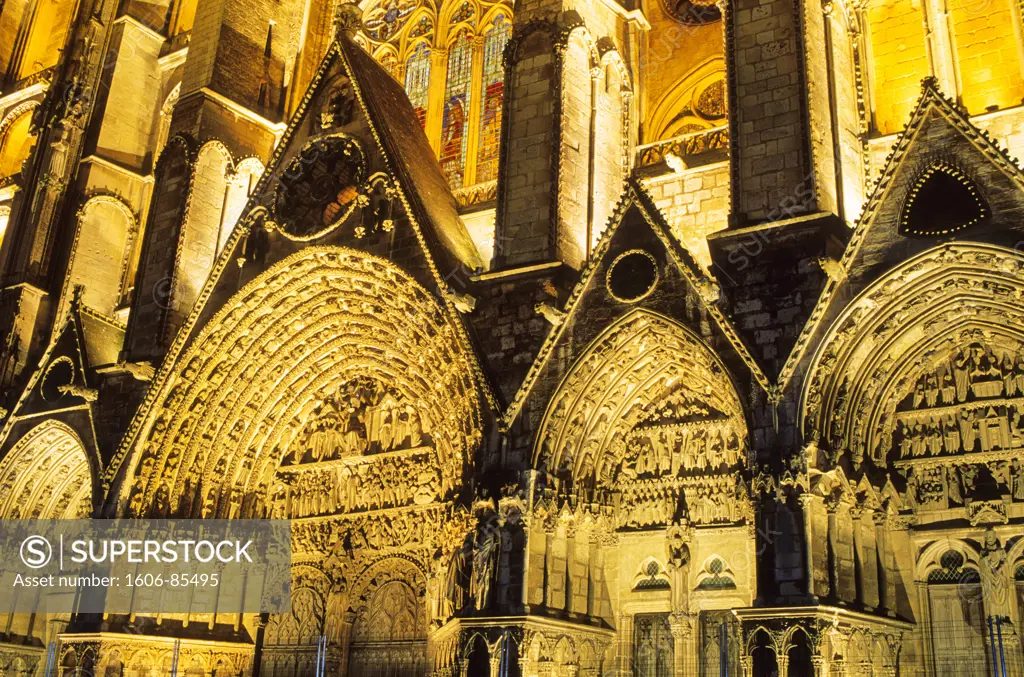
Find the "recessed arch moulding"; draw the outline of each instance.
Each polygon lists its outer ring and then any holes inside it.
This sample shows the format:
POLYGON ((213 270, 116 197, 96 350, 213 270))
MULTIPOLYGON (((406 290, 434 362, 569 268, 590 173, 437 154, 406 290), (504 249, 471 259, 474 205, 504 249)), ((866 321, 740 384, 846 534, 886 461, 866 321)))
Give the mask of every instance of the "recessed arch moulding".
POLYGON ((801 406, 801 424, 805 440, 834 463, 847 458, 850 468, 937 463, 952 456, 974 454, 963 462, 1006 461, 1023 446, 1020 413, 1024 404, 1024 258, 1018 252, 985 244, 953 243, 933 248, 899 266, 863 290, 839 316, 812 360, 801 406))
POLYGON ((681 475, 693 471, 736 471, 746 466, 747 434, 740 401, 724 365, 701 339, 673 320, 646 310, 637 310, 618 321, 597 338, 562 381, 541 422, 534 450, 534 466, 554 474, 567 472, 574 482, 596 491, 610 491, 620 485, 651 476, 681 475))
MULTIPOLYGON (((602 547, 581 559, 598 582, 594 600, 586 600, 586 613, 609 618, 634 611, 693 614, 725 604, 751 604, 755 585, 755 558, 748 469, 748 430, 739 396, 725 365, 699 336, 669 317, 638 308, 612 324, 589 345, 564 376, 550 401, 535 438, 533 464, 547 483, 536 504, 530 528, 553 534, 545 552, 548 570, 557 566, 561 543, 602 543, 602 547), (696 590, 702 561, 718 558, 736 583, 727 593, 696 590), (633 572, 664 571, 664 591, 654 593, 634 584, 633 572), (607 606, 600 600, 607 593, 607 606)), ((528 601, 581 612, 585 601, 541 592, 544 572, 527 572, 528 601)), ((566 583, 568 590, 588 589, 582 578, 566 583)))
POLYGON ((349 249, 310 247, 277 264, 241 290, 206 326, 170 372, 159 379, 120 492, 120 512, 132 515, 210 517, 310 517, 425 504, 450 498, 457 492, 481 434, 480 398, 466 348, 445 308, 402 270, 384 260, 349 249), (364 487, 384 485, 388 490, 358 491, 360 481, 364 487))
POLYGON ((76 433, 68 425, 52 420, 34 427, 16 443, 0 462, 0 516, 4 519, 70 519, 87 517, 92 513, 94 484, 93 474, 85 447, 76 433))

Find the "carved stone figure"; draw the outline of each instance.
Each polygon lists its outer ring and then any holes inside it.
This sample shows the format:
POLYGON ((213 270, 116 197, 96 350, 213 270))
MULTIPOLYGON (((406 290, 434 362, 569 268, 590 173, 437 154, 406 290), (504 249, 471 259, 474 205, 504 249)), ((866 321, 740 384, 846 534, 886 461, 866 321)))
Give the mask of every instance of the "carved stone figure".
POLYGON ((474 544, 473 561, 473 568, 469 595, 473 598, 474 606, 478 611, 486 608, 489 602, 491 589, 496 577, 498 557, 501 551, 501 543, 502 537, 500 529, 497 524, 485 523, 477 530, 474 544))
POLYGON ((347 588, 343 580, 337 579, 332 585, 327 598, 325 616, 324 633, 331 645, 340 646, 342 641, 347 605, 347 588))
POLYGON ((985 531, 982 549, 982 555, 991 572, 998 572, 1006 561, 1007 555, 994 529, 990 527, 985 531))
POLYGON ((690 564, 690 552, 685 540, 684 530, 678 525, 674 525, 668 529, 667 534, 668 564, 674 570, 683 570, 690 564))
POLYGON ((1015 501, 1024 501, 1024 463, 1019 459, 1013 459, 1010 468, 1010 480, 1012 484, 1012 496, 1015 501))

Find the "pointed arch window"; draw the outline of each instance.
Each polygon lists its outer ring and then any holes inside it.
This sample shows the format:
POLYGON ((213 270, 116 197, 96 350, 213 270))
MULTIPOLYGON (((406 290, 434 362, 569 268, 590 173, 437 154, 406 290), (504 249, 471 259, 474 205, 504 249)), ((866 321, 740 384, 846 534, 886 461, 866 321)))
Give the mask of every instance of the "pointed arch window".
POLYGON ((504 87, 504 72, 502 59, 505 47, 511 35, 512 25, 504 13, 497 15, 491 24, 484 41, 483 72, 481 88, 481 97, 482 105, 479 123, 479 139, 476 182, 484 182, 496 179, 499 155, 499 146, 504 87))
POLYGON ((473 202, 493 199, 493 187, 498 171, 504 83, 503 53, 512 33, 513 12, 507 0, 441 0, 433 4, 415 0, 376 0, 366 12, 362 37, 377 60, 402 83, 451 186, 455 189, 466 188, 460 195, 473 202), (474 187, 481 184, 492 184, 483 191, 474 187), (396 18, 387 26, 390 17, 396 18))
POLYGON ((441 166, 452 188, 464 185, 468 135, 467 123, 469 118, 471 101, 471 82, 473 55, 473 39, 466 31, 457 36, 451 45, 448 56, 447 80, 445 91, 440 153, 441 166))
POLYGON ((431 64, 430 49, 425 42, 419 42, 406 63, 405 89, 421 125, 425 127, 429 88, 431 64))
POLYGON ((400 81, 399 64, 397 57, 393 54, 385 52, 378 56, 378 60, 393 78, 400 81))

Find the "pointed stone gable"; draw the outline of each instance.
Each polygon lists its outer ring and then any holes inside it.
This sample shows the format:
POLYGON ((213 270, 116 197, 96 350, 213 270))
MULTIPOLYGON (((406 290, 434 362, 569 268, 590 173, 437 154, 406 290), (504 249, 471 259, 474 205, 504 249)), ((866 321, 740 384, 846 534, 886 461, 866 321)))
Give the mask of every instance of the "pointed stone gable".
POLYGON ((347 246, 391 260, 410 272, 419 283, 445 297, 467 293, 469 275, 482 265, 475 246, 458 215, 456 202, 402 87, 349 36, 342 34, 331 46, 214 268, 178 343, 195 332, 246 283, 268 267, 307 246, 347 246))
POLYGON ((85 405, 95 399, 88 373, 90 366, 87 358, 85 337, 78 298, 68 309, 64 322, 57 329, 37 370, 32 376, 21 398, 10 414, 12 419, 28 415, 33 415, 85 405))
MULTIPOLYGON (((922 94, 905 130, 901 133, 840 259, 822 262, 829 279, 814 310, 805 325, 779 377, 778 386, 783 390, 809 357, 809 347, 816 345, 815 336, 825 329, 849 301, 889 269, 941 243, 951 240, 985 242, 1018 249, 1024 241, 1024 174, 1017 163, 984 132, 972 125, 965 113, 939 91, 933 79, 922 82, 922 94), (915 197, 914 190, 936 169, 952 175, 962 188, 960 197, 970 202, 960 207, 967 213, 984 211, 983 217, 954 233, 918 234, 904 232, 903 220, 915 197)), ((918 224, 917 229, 922 230, 928 224, 918 224)))
POLYGON ((765 389, 767 382, 729 322, 717 307, 718 288, 675 237, 650 198, 638 183, 630 181, 613 217, 612 224, 603 236, 564 308, 538 307, 537 312, 553 325, 522 387, 506 413, 504 423, 507 427, 521 418, 520 424, 534 431, 544 413, 543 407, 576 360, 609 326, 639 309, 663 316, 688 328, 722 357, 740 393, 765 389))
MULTIPOLYGON (((393 264, 439 302, 444 311, 437 321, 449 327, 462 350, 472 344, 461 314, 473 308, 469 277, 482 265, 475 247, 458 215, 452 194, 403 89, 347 35, 341 34, 331 47, 218 258, 192 312, 176 338, 117 451, 108 475, 112 477, 134 448, 137 436, 150 426, 160 397, 183 369, 182 360, 219 316, 240 302, 239 290, 257 294, 259 275, 283 263, 301 260, 290 283, 316 285, 323 274, 315 272, 317 257, 347 257, 351 249, 369 255, 366 260, 393 264)), ((496 405, 471 348, 468 380, 481 384, 482 396, 492 407, 496 405)), ((377 306, 367 302, 358 310, 374 315, 377 306)), ((321 304, 335 303, 333 298, 321 298, 321 304)))
POLYGON ((31 376, 20 398, 7 415, 0 433, 0 461, 17 440, 47 418, 59 420, 75 430, 90 454, 98 455, 93 417, 93 406, 98 394, 90 375, 92 366, 88 359, 80 293, 77 292, 62 321, 55 331, 47 348, 39 362, 39 366, 31 376))
MULTIPOLYGON (((900 136, 856 227, 847 252, 854 257, 846 262, 852 279, 871 279, 898 260, 904 260, 947 239, 982 241, 1014 247, 1024 240, 1024 175, 1016 162, 984 132, 972 125, 966 114, 940 92, 932 79, 924 80, 920 101, 905 130, 900 136), (949 189, 944 199, 959 199, 961 203, 946 206, 948 210, 955 209, 975 220, 952 233, 908 233, 904 219, 924 181, 937 171, 944 172, 959 190, 955 197, 949 189)), ((928 224, 920 223, 915 230, 930 230, 928 224)), ((945 230, 935 226, 934 231, 945 230)))

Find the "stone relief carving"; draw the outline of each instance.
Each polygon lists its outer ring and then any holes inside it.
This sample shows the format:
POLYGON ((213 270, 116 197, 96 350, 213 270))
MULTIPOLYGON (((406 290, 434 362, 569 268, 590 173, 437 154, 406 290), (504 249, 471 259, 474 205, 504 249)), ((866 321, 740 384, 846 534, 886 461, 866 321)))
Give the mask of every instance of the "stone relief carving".
POLYGON ((1024 410, 1024 352, 997 351, 979 341, 952 351, 949 359, 918 377, 910 394, 895 410, 896 432, 894 441, 900 460, 913 462, 917 459, 932 459, 972 452, 1004 452, 1018 454, 1024 446, 1024 422, 1021 415, 1024 410))
POLYGON ((416 407, 393 388, 386 388, 376 380, 366 377, 361 377, 342 384, 317 407, 299 434, 296 442, 281 462, 283 466, 317 463, 366 454, 414 449, 430 445, 429 420, 425 420, 416 407))
POLYGON ((843 314, 812 364, 804 404, 804 436, 822 449, 828 464, 847 454, 855 470, 862 465, 895 469, 906 484, 899 490, 901 509, 914 512, 962 509, 974 524, 1005 522, 1006 505, 994 496, 1003 495, 1011 501, 1024 500, 1024 471, 1018 458, 1024 449, 1024 344, 1012 328, 1024 320, 1024 263, 994 247, 965 244, 949 244, 926 252, 868 288, 843 314))
MULTIPOLYGON (((1020 320, 1010 308, 1019 308, 1024 297, 1024 281, 1020 263, 990 248, 967 245, 948 245, 922 255, 867 290, 842 316, 814 361, 804 402, 804 437, 820 441, 838 453, 850 453, 855 465, 867 458, 878 464, 885 461, 894 444, 911 458, 929 456, 958 444, 971 451, 981 443, 981 419, 989 419, 989 410, 1017 406, 1012 400, 1021 392, 1017 379, 1022 366, 1018 358, 1024 348, 1011 332, 1000 330, 1020 320), (897 354, 898 338, 919 331, 930 340, 915 344, 915 356, 897 354), (975 423, 958 432, 962 410, 975 423), (978 321, 991 322, 991 330, 976 329, 978 321), (966 269, 982 272, 968 276, 958 271, 966 269), (943 302, 954 296, 961 301, 955 305, 943 302)), ((986 425, 987 448, 1008 440, 1000 438, 994 421, 986 425)), ((1013 425, 1013 412, 1006 409, 1008 425, 1013 425)))
POLYGON ((751 515, 747 492, 738 474, 746 465, 746 429, 735 392, 723 368, 700 340, 668 319, 641 311, 626 317, 604 333, 577 362, 549 406, 537 438, 536 463, 586 499, 616 506, 620 528, 642 529, 667 525, 684 514, 693 522, 707 524, 741 521, 751 515))
POLYGON ((234 514, 282 516, 317 515, 347 507, 350 511, 420 503, 449 492, 463 472, 465 455, 479 440, 479 407, 469 358, 436 299, 391 264, 355 251, 307 248, 249 285, 208 326, 175 375, 162 388, 125 498, 131 514, 215 516, 234 514), (292 488, 300 484, 316 491, 304 503, 290 500, 292 488), (364 377, 377 369, 388 374, 389 390, 364 377), (348 495, 356 482, 369 500, 357 505, 348 495), (364 491, 370 482, 385 484, 377 493, 364 491), (412 465, 433 455, 436 460, 416 470, 412 465), (360 371, 349 372, 348 364, 362 364, 360 371), (336 367, 324 371, 327 358, 336 367), (328 480, 344 486, 325 487, 328 480))

